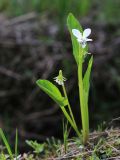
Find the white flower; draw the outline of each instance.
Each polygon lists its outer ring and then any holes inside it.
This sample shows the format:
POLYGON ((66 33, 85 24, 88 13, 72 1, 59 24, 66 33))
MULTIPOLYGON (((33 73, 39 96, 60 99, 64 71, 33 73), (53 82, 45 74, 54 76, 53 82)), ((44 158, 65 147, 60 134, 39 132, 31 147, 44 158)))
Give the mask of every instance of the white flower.
POLYGON ((68 80, 64 77, 63 78, 62 71, 63 70, 59 70, 59 75, 58 76, 54 78, 54 81, 60 85, 64 85, 64 81, 68 80))
POLYGON ((72 29, 72 31, 73 35, 77 38, 78 42, 82 45, 82 48, 85 48, 88 41, 92 41, 92 39, 86 38, 91 34, 91 30, 89 27, 88 29, 85 29, 82 34, 78 29, 72 29))

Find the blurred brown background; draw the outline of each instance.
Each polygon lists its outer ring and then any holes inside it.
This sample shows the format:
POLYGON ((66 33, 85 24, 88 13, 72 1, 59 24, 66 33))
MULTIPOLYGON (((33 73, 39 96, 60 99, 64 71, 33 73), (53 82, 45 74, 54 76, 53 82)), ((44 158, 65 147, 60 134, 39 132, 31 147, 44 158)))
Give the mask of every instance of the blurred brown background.
POLYGON ((84 28, 90 27, 92 30, 91 38, 93 39, 93 42, 89 44, 90 51, 94 56, 94 62, 91 80, 91 85, 89 106, 90 114, 90 124, 91 130, 102 127, 119 126, 119 121, 115 121, 110 125, 111 120, 120 116, 120 52, 119 54, 120 46, 120 9, 120 0, 103 0, 99 1, 95 0, 90 1, 88 0, 52 0, 52 5, 50 0, 33 0, 29 1, 25 0, 0 0, 0 125, 7 133, 11 139, 14 138, 15 132, 15 128, 19 128, 20 146, 23 146, 26 139, 36 139, 40 141, 44 141, 48 137, 54 136, 58 138, 62 137, 62 121, 63 117, 59 108, 50 98, 39 89, 35 82, 39 78, 49 79, 51 82, 58 73, 58 69, 62 69, 65 77, 68 79, 66 83, 70 101, 73 107, 74 114, 76 115, 76 119, 80 124, 80 119, 78 111, 79 107, 76 69, 76 65, 73 57, 70 36, 66 24, 66 19, 69 12, 72 12, 80 22, 84 28), (106 120, 106 126, 104 123, 106 120))

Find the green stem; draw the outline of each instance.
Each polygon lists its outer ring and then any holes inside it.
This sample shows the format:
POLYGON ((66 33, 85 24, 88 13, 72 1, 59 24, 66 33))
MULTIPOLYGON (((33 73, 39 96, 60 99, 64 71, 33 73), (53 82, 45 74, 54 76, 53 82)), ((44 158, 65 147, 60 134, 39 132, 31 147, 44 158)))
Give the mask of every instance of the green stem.
POLYGON ((86 106, 85 102, 86 104, 84 97, 84 90, 83 86, 82 71, 82 56, 80 56, 80 58, 78 66, 78 80, 79 84, 78 82, 79 90, 80 105, 81 115, 82 121, 83 135, 83 141, 84 145, 86 143, 88 139, 89 129, 88 114, 87 104, 86 106))
POLYGON ((18 157, 18 130, 16 128, 16 132, 15 143, 15 154, 16 160, 18 160, 17 155, 18 157))
POLYGON ((74 117, 74 116, 72 112, 70 104, 68 98, 67 94, 64 83, 62 86, 65 98, 67 99, 68 103, 68 108, 71 116, 74 124, 77 129, 77 127, 76 123, 74 117))
POLYGON ((74 124, 71 118, 64 107, 62 106, 60 106, 66 118, 69 122, 73 128, 76 132, 79 137, 80 139, 81 137, 80 133, 74 124))

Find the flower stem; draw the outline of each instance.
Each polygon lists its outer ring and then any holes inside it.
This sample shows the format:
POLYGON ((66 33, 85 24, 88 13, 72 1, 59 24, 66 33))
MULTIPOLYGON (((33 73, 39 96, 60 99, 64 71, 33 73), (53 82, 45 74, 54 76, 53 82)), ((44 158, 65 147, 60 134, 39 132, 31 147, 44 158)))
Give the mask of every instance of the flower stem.
POLYGON ((71 108, 68 98, 67 94, 64 83, 62 86, 65 98, 67 99, 68 103, 68 107, 70 114, 71 117, 74 124, 75 129, 76 127, 77 133, 78 131, 80 136, 80 133, 76 124, 73 113, 71 109, 71 108))
POLYGON ((77 134, 79 138, 81 138, 81 134, 80 133, 74 124, 71 118, 64 107, 62 105, 61 108, 66 118, 69 122, 77 134))

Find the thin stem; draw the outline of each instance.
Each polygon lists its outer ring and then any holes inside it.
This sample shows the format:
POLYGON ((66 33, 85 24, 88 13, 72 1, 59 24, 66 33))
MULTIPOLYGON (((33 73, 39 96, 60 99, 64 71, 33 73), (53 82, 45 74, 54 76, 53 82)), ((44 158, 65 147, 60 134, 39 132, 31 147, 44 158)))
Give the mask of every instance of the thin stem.
POLYGON ((71 108, 68 98, 67 94, 64 83, 62 86, 65 98, 67 99, 68 103, 68 108, 73 122, 75 126, 79 133, 79 131, 75 121, 73 113, 71 109, 71 108))
POLYGON ((62 86, 65 98, 68 100, 68 108, 73 121, 76 127, 77 127, 74 117, 73 113, 72 112, 70 104, 68 98, 65 87, 64 83, 62 86))
POLYGON ((16 160, 18 160, 17 155, 18 157, 18 130, 16 128, 16 132, 15 143, 15 154, 16 160))
POLYGON ((80 133, 74 124, 71 118, 64 107, 62 105, 61 108, 66 118, 69 122, 73 128, 76 132, 79 137, 80 139, 81 137, 80 133))

